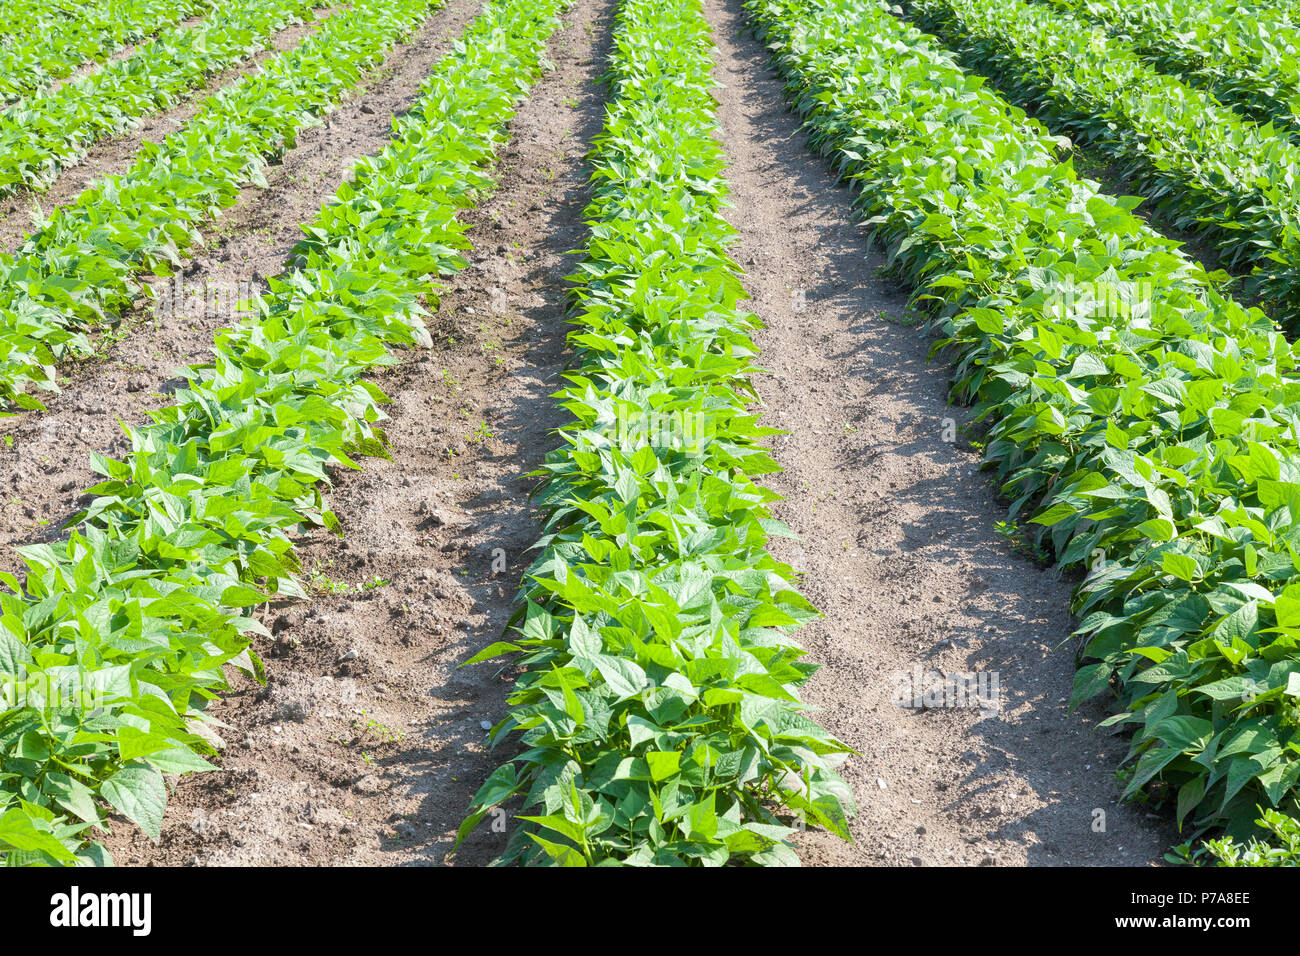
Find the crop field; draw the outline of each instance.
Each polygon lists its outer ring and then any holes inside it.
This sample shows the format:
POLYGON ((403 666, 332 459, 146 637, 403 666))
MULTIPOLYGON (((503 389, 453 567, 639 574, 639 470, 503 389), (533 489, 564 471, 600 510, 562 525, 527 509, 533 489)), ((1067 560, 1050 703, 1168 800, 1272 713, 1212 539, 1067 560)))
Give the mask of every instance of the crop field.
POLYGON ((1300 866, 1300 234, 1300 27, 1289 4, 1264 0, 519 0, 0 0, 0 859, 9 866, 440 865, 1300 866))

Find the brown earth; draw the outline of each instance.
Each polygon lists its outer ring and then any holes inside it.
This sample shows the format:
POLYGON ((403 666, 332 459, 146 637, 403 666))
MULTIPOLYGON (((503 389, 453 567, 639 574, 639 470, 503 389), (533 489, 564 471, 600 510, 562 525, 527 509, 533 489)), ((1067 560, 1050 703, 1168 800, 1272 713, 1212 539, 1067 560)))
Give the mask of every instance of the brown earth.
MULTIPOLYGON (((807 864, 1153 864, 1176 839, 1167 818, 1120 805, 1113 774, 1126 746, 1092 729, 1102 711, 1070 715, 1069 585, 1018 552, 994 528, 1005 513, 958 428, 964 415, 946 404, 946 372, 907 313, 904 290, 882 274, 843 189, 808 151, 759 44, 744 35, 737 0, 705 0, 717 41, 721 139, 729 154, 737 258, 766 329, 758 339, 769 374, 758 379, 765 423, 787 429, 773 450, 787 471, 768 482, 786 497, 777 514, 804 537, 772 549, 805 572, 804 591, 827 616, 801 633, 819 671, 805 691, 821 722, 859 752, 843 769, 860 805, 852 845, 820 833, 800 839, 807 864), (986 707, 895 707, 901 677, 917 668, 955 674, 988 696, 993 675, 986 707)), ((265 688, 240 678, 214 711, 229 725, 219 771, 179 780, 158 845, 121 820, 106 841, 119 864, 484 864, 504 846, 505 835, 486 820, 454 858, 448 853, 470 797, 503 756, 485 752, 486 728, 502 717, 512 674, 496 664, 457 666, 502 634, 537 531, 527 475, 556 443, 551 431, 567 419, 551 400, 566 362, 564 296, 588 196, 584 151, 602 123, 611 0, 577 0, 550 45, 556 68, 540 80, 512 123, 513 138, 496 169, 499 188, 470 211, 471 266, 453 278, 430 325, 436 344, 375 379, 389 395, 391 458, 340 478, 330 495, 347 537, 313 536, 301 544, 314 595, 268 615, 273 637, 256 645, 268 668, 265 688)), ((19 418, 0 460, 10 470, 0 509, 0 540, 16 544, 52 532, 90 481, 86 451, 120 452, 114 419, 134 421, 163 400, 173 366, 200 358, 216 329, 235 320, 229 309, 167 315, 135 325, 104 361, 79 370, 47 413, 19 418)), ((409 103, 429 66, 476 11, 474 0, 457 0, 388 61, 387 72, 271 169, 269 190, 250 190, 198 260, 192 281, 228 288, 277 272, 296 236, 356 157, 383 146, 390 114, 409 103)))

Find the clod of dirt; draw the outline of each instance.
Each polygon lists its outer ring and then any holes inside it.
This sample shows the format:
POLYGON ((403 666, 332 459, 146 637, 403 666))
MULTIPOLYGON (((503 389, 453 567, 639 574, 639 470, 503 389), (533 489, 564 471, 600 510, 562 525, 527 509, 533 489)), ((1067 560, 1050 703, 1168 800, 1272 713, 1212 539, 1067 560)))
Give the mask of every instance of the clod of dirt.
POLYGON ((428 527, 444 527, 453 523, 455 519, 451 513, 443 509, 437 508, 427 499, 423 499, 417 509, 417 514, 425 517, 424 525, 428 527))

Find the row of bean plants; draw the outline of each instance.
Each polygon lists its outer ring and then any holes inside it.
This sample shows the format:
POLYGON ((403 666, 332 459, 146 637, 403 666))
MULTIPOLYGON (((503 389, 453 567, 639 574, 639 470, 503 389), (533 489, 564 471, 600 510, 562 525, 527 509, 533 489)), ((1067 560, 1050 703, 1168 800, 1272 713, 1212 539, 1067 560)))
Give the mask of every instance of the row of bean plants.
POLYGON ((265 184, 263 170, 269 161, 294 146, 297 135, 339 102, 381 61, 392 45, 410 34, 443 0, 373 0, 330 17, 321 28, 292 49, 267 60, 260 71, 210 98, 199 115, 160 143, 146 142, 127 174, 108 177, 84 192, 73 204, 61 208, 12 255, 0 255, 0 400, 25 408, 44 407, 27 388, 56 389, 56 362, 93 353, 94 342, 88 333, 115 322, 149 287, 139 280, 144 271, 167 276, 199 239, 198 227, 238 201, 242 188, 265 184))
POLYGON ((547 456, 538 498, 546 514, 539 555, 527 574, 513 640, 493 644, 474 661, 517 652, 523 672, 491 740, 523 747, 484 783, 461 829, 461 840, 495 807, 519 795, 523 811, 500 860, 551 866, 797 864, 790 840, 803 827, 821 826, 849 839, 850 790, 833 770, 849 750, 807 716, 797 689, 813 672, 792 632, 816 613, 796 589, 794 571, 765 550, 770 535, 790 534, 769 512, 776 495, 753 480, 778 468, 761 443, 771 433, 752 412, 756 316, 738 307, 745 294, 727 251, 735 232, 720 214, 728 191, 714 113, 710 33, 698 0, 624 0, 619 7, 610 72, 613 100, 592 151, 594 197, 587 210, 591 235, 577 273, 571 343, 578 356, 559 397, 574 419, 560 431, 565 443, 547 456))
POLYGON ((211 75, 238 64, 264 49, 276 32, 307 15, 324 0, 234 0, 195 29, 166 31, 133 55, 46 93, 35 95, 0 112, 0 197, 20 187, 44 189, 61 171, 82 158, 88 146, 136 123, 140 118, 169 107, 211 75))
POLYGON ((1218 0, 1047 0, 1059 8, 1104 25, 1109 33, 1132 44, 1133 49, 1159 70, 1179 76, 1262 123, 1273 121, 1287 126, 1294 135, 1300 132, 1300 27, 1291 8, 1268 4, 1223 4, 1218 0))
POLYGON ((48 86, 52 81, 68 76, 83 64, 102 62, 120 49, 187 18, 208 12, 214 5, 214 0, 119 0, 74 4, 48 3, 43 0, 0 11, 0 104, 14 101, 48 86))
POLYGON ((1282 132, 1254 124, 1207 93, 1150 67, 1122 42, 1085 20, 1027 0, 906 0, 905 9, 921 28, 936 33, 957 52, 963 67, 991 76, 1009 100, 1032 111, 1054 130, 1097 149, 1136 192, 1154 201, 1169 223, 1180 229, 1202 232, 1219 247, 1225 266, 1254 269, 1250 288, 1259 294, 1271 315, 1292 331, 1300 332, 1300 147, 1282 132))

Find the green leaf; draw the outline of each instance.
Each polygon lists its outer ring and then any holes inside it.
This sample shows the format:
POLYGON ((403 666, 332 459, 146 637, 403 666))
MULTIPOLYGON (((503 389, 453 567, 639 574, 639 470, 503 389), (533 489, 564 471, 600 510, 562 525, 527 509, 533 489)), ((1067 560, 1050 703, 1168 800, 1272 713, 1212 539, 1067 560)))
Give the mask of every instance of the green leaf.
POLYGON ((494 642, 458 666, 466 666, 501 656, 508 653, 521 651, 523 649, 515 644, 508 642, 494 642))
POLYGON ((644 756, 650 769, 652 778, 657 784, 674 776, 679 772, 681 753, 674 751, 665 752, 661 751, 649 751, 644 756))
POLYGON ((166 795, 162 774, 158 770, 143 764, 132 764, 121 768, 101 785, 101 795, 115 809, 138 826, 152 839, 156 841, 160 838, 166 795))
POLYGON ((569 846, 548 841, 532 833, 526 835, 541 848, 553 862, 560 866, 567 867, 585 867, 587 863, 579 851, 569 846))

